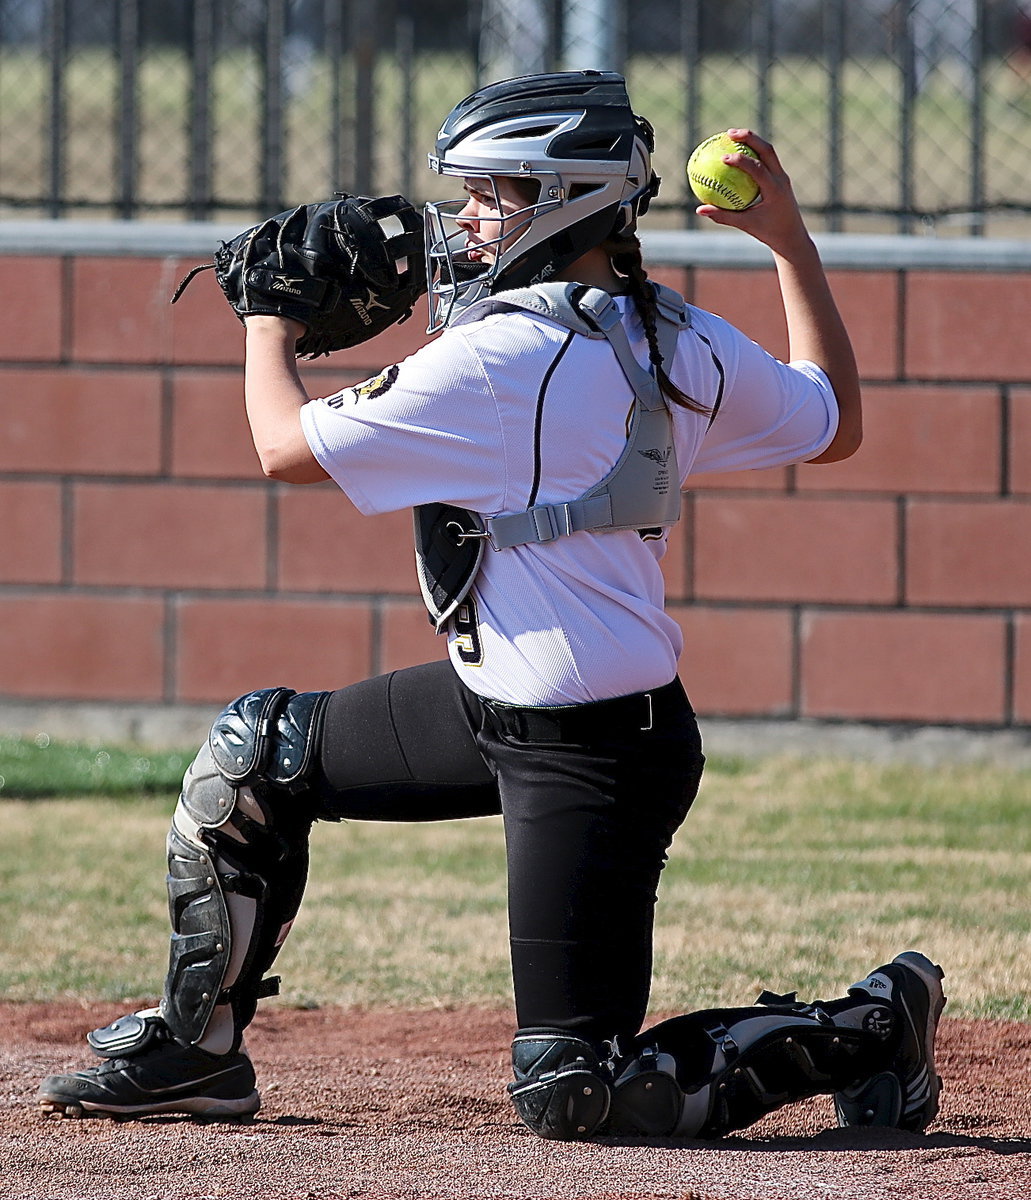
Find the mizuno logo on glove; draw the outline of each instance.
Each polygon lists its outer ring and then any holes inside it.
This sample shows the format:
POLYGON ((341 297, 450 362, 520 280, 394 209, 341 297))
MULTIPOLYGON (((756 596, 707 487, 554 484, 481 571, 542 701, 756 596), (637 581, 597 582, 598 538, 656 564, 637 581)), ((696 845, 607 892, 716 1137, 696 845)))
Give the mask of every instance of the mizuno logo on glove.
POLYGON ((374 308, 378 308, 388 310, 389 306, 381 303, 376 300, 375 295, 372 290, 367 290, 367 295, 364 302, 356 297, 348 297, 349 301, 361 320, 366 324, 371 324, 372 318, 369 311, 374 308))
POLYGON ((281 278, 273 278, 270 284, 272 290, 286 291, 295 294, 302 294, 302 289, 303 279, 281 278))

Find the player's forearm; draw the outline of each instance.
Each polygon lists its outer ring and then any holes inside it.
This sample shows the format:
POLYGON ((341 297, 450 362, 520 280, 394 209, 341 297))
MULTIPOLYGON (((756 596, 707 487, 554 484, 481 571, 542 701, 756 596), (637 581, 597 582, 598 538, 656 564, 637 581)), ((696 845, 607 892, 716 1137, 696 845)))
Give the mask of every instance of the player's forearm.
POLYGON ((310 483, 325 479, 325 473, 314 458, 301 427, 300 411, 309 398, 297 371, 294 350, 297 338, 304 328, 299 323, 281 318, 255 316, 246 319, 245 399, 247 416, 252 437, 264 474, 270 478, 292 483, 310 483))
POLYGON ((812 361, 824 370, 834 391, 839 411, 838 429, 830 446, 810 462, 819 463, 839 461, 854 454, 862 440, 861 393, 858 372, 850 339, 834 300, 818 253, 811 239, 806 235, 788 249, 774 252, 788 329, 790 359, 812 361))
POLYGON ((838 429, 830 445, 811 462, 832 462, 849 457, 859 447, 862 437, 861 402, 858 374, 850 340, 834 301, 818 253, 804 223, 789 178, 771 144, 748 129, 734 127, 726 132, 732 141, 743 143, 752 153, 737 151, 720 156, 722 164, 751 176, 761 196, 759 202, 737 210, 725 210, 705 202, 696 211, 719 224, 738 227, 766 245, 774 254, 788 327, 790 358, 812 360, 826 372, 835 393, 839 411, 838 429))

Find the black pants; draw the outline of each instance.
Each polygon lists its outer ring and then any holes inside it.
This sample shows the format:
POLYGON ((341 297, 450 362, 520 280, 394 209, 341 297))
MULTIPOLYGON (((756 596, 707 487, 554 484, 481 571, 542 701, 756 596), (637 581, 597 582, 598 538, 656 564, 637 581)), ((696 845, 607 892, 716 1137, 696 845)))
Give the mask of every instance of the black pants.
POLYGON ((644 1018, 650 985, 653 914, 659 877, 671 840, 695 797, 704 761, 694 714, 678 680, 653 692, 567 708, 523 709, 484 702, 461 683, 448 662, 437 662, 371 679, 333 693, 327 709, 321 759, 320 812, 329 819, 424 821, 502 814, 507 848, 510 934, 518 1025, 570 1029, 595 1040, 636 1034, 644 1018))

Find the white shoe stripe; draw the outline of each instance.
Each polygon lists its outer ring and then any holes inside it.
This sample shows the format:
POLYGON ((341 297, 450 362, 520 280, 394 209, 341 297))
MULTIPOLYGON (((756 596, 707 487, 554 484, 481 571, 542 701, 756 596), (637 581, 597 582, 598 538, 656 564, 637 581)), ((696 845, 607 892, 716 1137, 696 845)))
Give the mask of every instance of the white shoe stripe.
POLYGON ((158 1095, 191 1089, 196 1090, 209 1083, 236 1072, 240 1068, 232 1067, 198 1079, 191 1080, 185 1083, 159 1088, 147 1088, 137 1084, 135 1085, 141 1094, 158 1095))

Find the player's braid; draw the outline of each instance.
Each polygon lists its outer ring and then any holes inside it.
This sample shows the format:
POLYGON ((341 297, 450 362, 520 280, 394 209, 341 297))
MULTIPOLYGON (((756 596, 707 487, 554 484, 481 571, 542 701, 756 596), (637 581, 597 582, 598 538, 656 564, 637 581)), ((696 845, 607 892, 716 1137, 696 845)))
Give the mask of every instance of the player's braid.
POLYGON ((639 239, 633 232, 627 232, 610 238, 602 245, 617 273, 626 278, 628 291, 636 305, 643 324, 649 348, 649 358, 655 369, 656 377, 662 392, 671 403, 699 413, 708 413, 708 409, 680 389, 669 377, 665 369, 658 343, 657 324, 658 316, 655 294, 644 267, 639 239))

